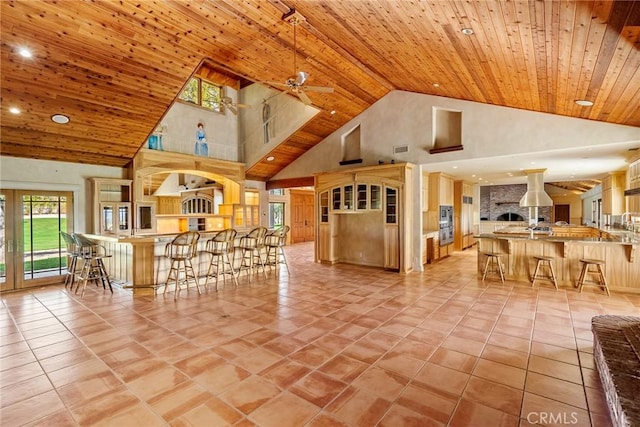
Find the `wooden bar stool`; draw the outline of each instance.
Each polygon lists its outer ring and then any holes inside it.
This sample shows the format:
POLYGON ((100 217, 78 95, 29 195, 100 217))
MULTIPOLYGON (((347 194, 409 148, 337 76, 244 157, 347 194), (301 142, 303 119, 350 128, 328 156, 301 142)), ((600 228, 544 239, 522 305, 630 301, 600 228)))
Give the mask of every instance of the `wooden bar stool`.
POLYGON ((589 281, 603 288, 606 292, 609 297, 610 294, 607 283, 606 278, 603 271, 603 266, 605 265, 605 261, 601 260, 591 259, 580 259, 580 262, 583 264, 581 272, 579 277, 578 284, 579 291, 582 292, 582 289, 585 284, 586 280, 587 274, 595 274, 597 279, 596 281, 592 280, 589 281), (591 265, 597 268, 594 270, 590 270, 591 265))
MULTIPOLYGON (((482 278, 483 283, 489 269, 489 265, 496 263, 498 267, 497 272, 499 272, 501 281, 504 285, 504 272, 500 258, 501 254, 491 252, 487 253, 483 253, 487 258, 482 278)), ((496 272, 496 269, 492 269, 493 272, 496 272)))
POLYGON ((198 294, 201 294, 198 281, 198 277, 193 267, 192 260, 197 255, 197 243, 200 236, 198 232, 194 231, 189 231, 178 235, 170 242, 165 246, 165 256, 169 258, 171 263, 170 269, 164 287, 163 293, 166 293, 168 287, 171 282, 175 283, 174 301, 177 297, 183 284, 188 292, 189 286, 189 281, 194 281, 198 294))
POLYGON ((236 286, 239 286, 233 264, 234 243, 237 232, 235 229, 226 229, 219 232, 212 238, 207 241, 206 248, 206 252, 210 253, 212 256, 205 280, 204 286, 208 288, 209 279, 215 276, 215 282, 216 290, 218 290, 218 278, 221 273, 225 284, 226 282, 226 276, 230 274, 236 286))
POLYGON ((536 279, 541 280, 547 280, 552 281, 554 286, 556 290, 558 290, 557 281, 552 262, 554 258, 546 256, 533 256, 537 261, 536 267, 534 273, 532 277, 532 282, 531 286, 534 287, 535 281, 536 279), (544 267, 548 268, 550 272, 549 275, 543 275, 541 269, 544 267), (540 272, 540 275, 537 274, 540 272))

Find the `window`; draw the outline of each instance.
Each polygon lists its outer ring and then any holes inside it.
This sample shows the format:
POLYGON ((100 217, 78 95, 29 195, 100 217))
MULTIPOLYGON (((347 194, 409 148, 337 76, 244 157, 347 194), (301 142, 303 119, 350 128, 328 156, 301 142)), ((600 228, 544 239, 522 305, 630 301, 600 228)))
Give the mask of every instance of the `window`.
POLYGON ((271 189, 273 190, 269 190, 269 194, 275 196, 285 196, 284 189, 271 189))
POLYGON ((222 92, 222 87, 203 80, 197 77, 193 77, 189 81, 180 95, 179 99, 186 102, 198 105, 213 111, 222 112, 221 104, 222 92))
POLYGON ((269 202, 269 228, 276 229, 284 227, 284 202, 269 202))

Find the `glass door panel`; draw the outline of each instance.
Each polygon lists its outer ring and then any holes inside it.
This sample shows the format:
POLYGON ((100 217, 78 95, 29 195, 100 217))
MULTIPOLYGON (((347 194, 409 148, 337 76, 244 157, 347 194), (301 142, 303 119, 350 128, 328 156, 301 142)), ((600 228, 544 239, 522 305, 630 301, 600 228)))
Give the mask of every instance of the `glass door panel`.
MULTIPOLYGON (((60 236, 60 231, 69 232, 67 220, 72 211, 72 193, 7 190, 0 190, 0 290, 12 290, 61 281, 66 272, 66 248, 60 236)), ((70 218, 69 225, 73 222, 70 218)))
POLYGON ((13 229, 12 225, 13 221, 12 203, 11 203, 13 191, 0 190, 0 291, 15 289, 14 270, 14 264, 13 260, 14 252, 13 248, 14 244, 13 229))
POLYGON ((23 263, 23 282, 21 287, 28 287, 27 281, 66 274, 66 248, 59 231, 67 231, 67 220, 66 216, 68 200, 66 196, 61 196, 41 194, 23 194, 21 198, 23 215, 22 228, 22 243, 21 247, 23 263))

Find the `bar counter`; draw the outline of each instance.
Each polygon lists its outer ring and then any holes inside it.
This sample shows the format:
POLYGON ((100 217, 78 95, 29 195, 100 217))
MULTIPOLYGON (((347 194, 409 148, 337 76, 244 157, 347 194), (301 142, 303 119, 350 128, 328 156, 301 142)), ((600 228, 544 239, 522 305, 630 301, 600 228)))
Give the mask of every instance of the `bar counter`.
MULTIPOLYGON (((169 258, 165 256, 165 246, 173 240, 178 233, 174 234, 143 235, 135 236, 117 236, 87 235, 86 236, 102 245, 112 257, 105 263, 111 280, 127 288, 131 288, 134 295, 146 295, 153 294, 157 288, 163 286, 167 278, 171 263, 169 258)), ((211 255, 205 251, 207 241, 216 234, 219 230, 200 231, 200 237, 197 244, 197 256, 192 260, 194 269, 199 276, 205 276, 211 260, 211 255)), ((238 266, 240 262, 240 251, 236 250, 234 254, 234 265, 238 266)), ((238 230, 237 239, 250 230, 238 230)), ((204 284, 204 278, 200 282, 204 284)))
MULTIPOLYGON (((491 252, 502 254, 501 259, 505 267, 505 278, 518 281, 530 281, 536 266, 535 256, 548 256, 553 258, 553 265, 559 286, 575 288, 582 268, 581 259, 586 258, 603 260, 606 264, 604 271, 610 290, 640 293, 640 262, 637 255, 640 244, 640 236, 625 231, 603 231, 589 227, 575 227, 571 230, 555 227, 551 229, 552 235, 545 231, 536 231, 532 237, 522 226, 521 229, 508 228, 490 233, 485 233, 474 236, 478 241, 478 273, 482 274, 486 260, 482 253, 491 252)), ((536 286, 552 286, 549 281, 537 281, 536 286)))

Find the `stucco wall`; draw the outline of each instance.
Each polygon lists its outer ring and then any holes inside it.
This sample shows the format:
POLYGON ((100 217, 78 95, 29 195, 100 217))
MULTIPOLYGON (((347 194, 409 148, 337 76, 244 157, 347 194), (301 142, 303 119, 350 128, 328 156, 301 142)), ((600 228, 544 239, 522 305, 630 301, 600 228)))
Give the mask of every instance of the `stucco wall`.
MULTIPOLYGON (((179 102, 175 102, 161 121, 161 126, 166 126, 166 130, 163 134, 162 141, 164 151, 169 151, 190 154, 194 154, 197 127, 198 123, 203 123, 208 147, 208 157, 239 162, 238 137, 238 118, 229 111, 219 113, 208 110, 204 108, 179 102)), ((236 94, 233 89, 227 88, 227 93, 235 99, 236 94)))
POLYGON ((240 132, 238 144, 240 152, 244 155, 243 159, 248 169, 250 167, 306 123, 320 111, 314 107, 307 106, 291 95, 276 91, 259 84, 252 84, 241 90, 241 102, 251 106, 251 108, 244 109, 239 116, 240 132), (269 104, 268 127, 265 127, 265 114, 264 105, 265 101, 269 104), (268 139, 264 134, 268 130, 268 139))
POLYGON ((359 124, 361 128, 361 144, 362 166, 377 164, 379 160, 387 162, 392 159, 424 165, 424 170, 437 173, 428 164, 464 159, 480 160, 497 156, 554 150, 563 148, 596 146, 603 144, 636 140, 640 139, 639 128, 490 105, 473 102, 401 91, 392 91, 361 114, 348 122, 277 175, 273 179, 292 178, 309 175, 317 172, 344 169, 338 163, 341 159, 341 136, 359 124), (462 112, 462 139, 464 150, 430 155, 428 150, 432 148, 433 121, 432 117, 434 107, 445 108, 462 112), (408 145, 409 152, 393 155, 393 146, 408 145))
POLYGON ((0 187, 4 189, 61 191, 72 191, 74 202, 74 231, 82 233, 92 232, 91 206, 92 196, 89 178, 95 177, 110 178, 126 178, 126 170, 122 168, 91 165, 76 163, 69 163, 0 156, 0 187))

